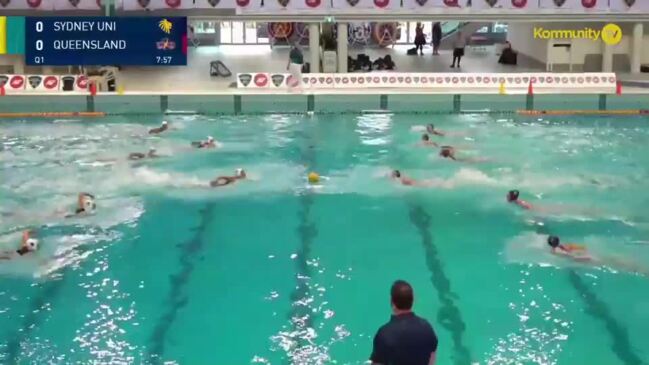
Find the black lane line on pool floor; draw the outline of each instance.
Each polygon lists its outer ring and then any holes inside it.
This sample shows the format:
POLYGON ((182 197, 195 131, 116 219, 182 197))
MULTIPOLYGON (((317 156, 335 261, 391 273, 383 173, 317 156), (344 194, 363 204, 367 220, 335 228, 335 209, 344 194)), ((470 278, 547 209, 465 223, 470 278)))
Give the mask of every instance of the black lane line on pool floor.
MULTIPOLYGON (((610 310, 604 302, 598 299, 596 295, 581 278, 574 268, 568 271, 568 279, 583 301, 586 307, 586 313, 595 319, 604 323, 612 340, 611 351, 626 365, 638 365, 645 364, 632 349, 627 330, 618 320, 613 317, 610 310)), ((550 235, 551 231, 546 224, 541 225, 537 225, 536 233, 542 235, 550 235)))
POLYGON ((40 285, 44 287, 40 295, 31 302, 31 308, 24 317, 20 329, 10 336, 10 340, 7 345, 6 360, 5 364, 18 364, 18 359, 21 354, 21 343, 28 338, 32 330, 40 325, 43 319, 41 315, 46 305, 51 305, 63 287, 65 280, 62 278, 57 280, 46 282, 40 285))
MULTIPOLYGON (((290 295, 291 305, 291 309, 288 315, 288 319, 292 326, 293 333, 301 333, 314 326, 315 321, 313 312, 309 306, 308 300, 312 294, 309 284, 312 274, 308 261, 311 256, 312 245, 317 235, 317 227, 310 219, 311 210, 314 200, 313 193, 306 188, 300 195, 299 201, 300 205, 300 209, 298 213, 299 224, 296 230, 298 235, 300 246, 295 260, 296 270, 295 276, 296 280, 296 287, 290 295), (295 320, 303 318, 305 320, 295 320)), ((315 167, 315 150, 310 137, 307 133, 301 136, 307 141, 307 146, 301 151, 300 156, 303 164, 312 169, 315 167)), ((298 350, 306 346, 310 345, 302 336, 298 336, 295 340, 297 345, 291 351, 298 350)), ((299 356, 296 358, 291 356, 287 359, 289 364, 302 364, 309 361, 299 356)))
POLYGON ((570 270, 568 274, 570 282, 583 300, 586 307, 586 313, 592 317, 603 322, 611 337, 612 341, 611 349, 622 362, 626 365, 640 365, 644 363, 633 350, 629 340, 627 329, 613 317, 609 309, 605 303, 598 299, 595 294, 580 277, 575 270, 570 270))
POLYGON ((430 279, 438 294, 438 298, 441 304, 437 314, 437 322, 450 332, 452 336, 454 348, 453 358, 454 364, 461 365, 466 365, 470 364, 472 358, 469 350, 463 342, 463 337, 466 327, 459 309, 455 304, 453 300, 457 299, 457 295, 451 291, 451 284, 449 279, 446 275, 436 247, 430 233, 431 219, 427 212, 419 205, 410 204, 409 207, 410 212, 409 216, 412 223, 417 229, 421 237, 421 243, 425 251, 426 263, 431 274, 430 279))
POLYGON ((214 208, 214 204, 209 204, 200 210, 200 221, 197 227, 193 229, 195 233, 192 237, 180 246, 181 254, 179 259, 180 271, 175 274, 170 275, 171 288, 166 302, 167 310, 159 319, 150 337, 148 349, 148 359, 154 363, 160 363, 164 354, 166 342, 169 330, 174 322, 179 311, 186 306, 189 300, 188 295, 185 291, 187 284, 190 279, 195 267, 196 256, 203 248, 205 242, 202 238, 211 219, 214 208))

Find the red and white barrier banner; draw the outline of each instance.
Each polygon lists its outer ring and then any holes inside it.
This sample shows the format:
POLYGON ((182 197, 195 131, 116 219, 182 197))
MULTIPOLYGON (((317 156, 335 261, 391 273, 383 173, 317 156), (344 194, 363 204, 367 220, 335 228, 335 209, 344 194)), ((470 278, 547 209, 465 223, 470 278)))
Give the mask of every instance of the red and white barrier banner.
POLYGON ((61 86, 59 90, 66 92, 88 92, 88 78, 84 75, 65 75, 60 77, 61 86))
POLYGON ((649 1, 645 0, 610 0, 610 10, 618 12, 649 12, 649 1))
POLYGON ((208 9, 232 9, 236 8, 236 0, 194 0, 193 8, 208 9))
POLYGON ((3 10, 20 10, 24 9, 33 10, 54 10, 53 0, 0 0, 0 15, 3 10))
POLYGON ((145 10, 174 9, 187 9, 194 8, 194 4, 193 0, 123 0, 123 9, 127 11, 145 10))
POLYGON ((259 12, 261 8, 261 0, 235 0, 237 14, 239 14, 249 12, 259 12))
POLYGON ((486 9, 506 9, 523 10, 538 9, 539 5, 538 0, 473 0, 471 5, 473 9, 477 9, 481 10, 486 9))
POLYGON ((26 79, 24 75, 0 74, 0 87, 4 87, 6 94, 20 93, 24 92, 26 84, 26 79))
POLYGON ((269 88, 271 82, 269 73, 238 73, 237 76, 237 88, 269 88))
POLYGON ((608 10, 609 0, 540 0, 540 7, 543 8, 578 11, 577 12, 596 10, 608 10))
MULTIPOLYGON (((484 73, 410 73, 376 72, 374 73, 323 73, 303 74, 302 79, 302 88, 308 89, 396 88, 417 89, 428 89, 487 90, 491 89, 496 93, 500 91, 501 85, 508 89, 526 90, 531 82, 534 88, 543 90, 560 89, 573 89, 577 92, 581 89, 596 89, 600 92, 615 91, 617 80, 614 73, 484 73)), ((291 85, 296 86, 291 74, 277 73, 246 73, 237 75, 238 88, 262 88, 285 89, 291 85)))
POLYGON ((401 0, 332 0, 332 8, 342 10, 359 9, 388 10, 399 9, 401 6, 401 0))
POLYGON ((101 0, 53 0, 53 6, 54 10, 102 10, 101 0))
POLYGON ((424 10, 434 8, 444 8, 451 9, 462 8, 467 4, 462 4, 466 1, 456 0, 403 0, 403 4, 402 7, 406 9, 413 9, 424 10))
POLYGON ((330 0, 264 0, 264 6, 257 9, 257 10, 274 12, 281 11, 289 11, 293 10, 298 11, 326 11, 330 9, 330 0))
POLYGON ((24 77, 26 78, 25 89, 26 92, 58 92, 60 88, 60 77, 53 75, 28 75, 24 77))

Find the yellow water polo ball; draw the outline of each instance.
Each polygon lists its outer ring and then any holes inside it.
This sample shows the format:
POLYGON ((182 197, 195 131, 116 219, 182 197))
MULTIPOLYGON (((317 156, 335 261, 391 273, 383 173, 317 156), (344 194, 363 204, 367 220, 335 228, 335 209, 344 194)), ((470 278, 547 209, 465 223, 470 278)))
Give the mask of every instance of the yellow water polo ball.
POLYGON ((318 174, 315 172, 310 172, 308 175, 308 181, 311 183, 315 183, 319 182, 320 178, 319 174, 318 174))

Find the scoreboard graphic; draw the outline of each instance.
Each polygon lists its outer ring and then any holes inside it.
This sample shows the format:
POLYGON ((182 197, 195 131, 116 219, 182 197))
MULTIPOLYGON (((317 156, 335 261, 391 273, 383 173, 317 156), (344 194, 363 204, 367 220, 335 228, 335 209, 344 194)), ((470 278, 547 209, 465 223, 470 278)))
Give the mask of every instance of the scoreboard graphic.
POLYGON ((24 54, 26 65, 35 66, 96 65, 106 65, 175 66, 187 64, 187 19, 182 17, 0 17, 0 54, 24 54))

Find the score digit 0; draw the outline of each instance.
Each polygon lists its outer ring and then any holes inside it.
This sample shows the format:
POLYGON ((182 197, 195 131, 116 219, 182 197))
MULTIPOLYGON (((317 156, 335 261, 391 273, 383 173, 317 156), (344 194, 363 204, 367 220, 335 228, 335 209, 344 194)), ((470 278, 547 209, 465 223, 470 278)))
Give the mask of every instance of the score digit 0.
POLYGON ((42 21, 38 21, 37 23, 36 21, 35 27, 37 32, 42 32, 43 30, 43 23, 42 21))

